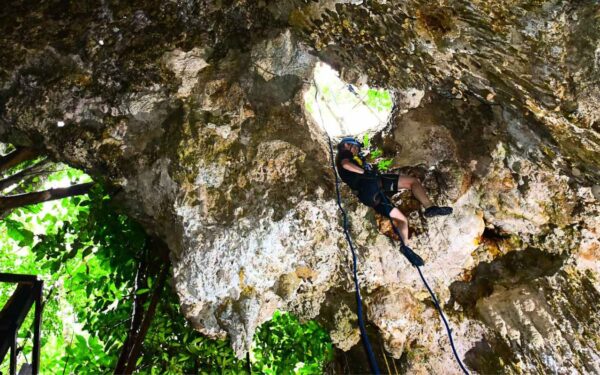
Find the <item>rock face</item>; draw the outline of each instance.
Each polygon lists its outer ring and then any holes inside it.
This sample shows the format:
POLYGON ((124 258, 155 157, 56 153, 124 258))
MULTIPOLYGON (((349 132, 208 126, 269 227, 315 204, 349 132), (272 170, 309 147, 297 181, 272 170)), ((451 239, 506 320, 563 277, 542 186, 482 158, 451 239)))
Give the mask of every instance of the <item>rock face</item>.
MULTIPOLYGON (((427 261, 423 270, 449 314, 458 350, 471 370, 478 373, 600 372, 600 315, 595 307, 600 296, 600 181, 600 85, 600 14, 594 1, 480 1, 334 2, 277 1, 187 2, 148 1, 132 5, 16 1, 0 10, 2 37, 0 41, 0 140, 40 148, 56 159, 81 168, 113 187, 122 210, 142 222, 148 231, 164 239, 171 249, 175 284, 185 314, 198 330, 213 337, 230 337, 238 356, 246 351, 256 328, 278 308, 325 324, 338 348, 348 351, 358 343, 350 256, 340 228, 326 138, 305 111, 301 93, 309 88, 313 65, 320 59, 335 66, 349 82, 363 80, 394 91, 397 106, 387 128, 373 138, 405 173, 419 177, 435 201, 454 206, 454 216, 425 220, 417 203, 406 191, 393 198, 411 220, 411 245, 427 261)), ((384 221, 342 189, 359 255, 361 285, 371 330, 381 354, 411 373, 458 373, 441 323, 416 272, 398 252, 384 221)))

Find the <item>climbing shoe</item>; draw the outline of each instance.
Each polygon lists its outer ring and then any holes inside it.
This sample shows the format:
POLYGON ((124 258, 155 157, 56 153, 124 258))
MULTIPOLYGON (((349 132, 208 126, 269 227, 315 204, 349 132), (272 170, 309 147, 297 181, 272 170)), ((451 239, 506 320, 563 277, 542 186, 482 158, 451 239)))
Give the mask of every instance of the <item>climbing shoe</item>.
POLYGON ((427 217, 450 215, 453 211, 452 207, 442 206, 443 207, 437 206, 429 206, 424 212, 424 216, 427 217))
POLYGON ((417 254, 409 247, 405 245, 401 245, 400 250, 402 253, 408 260, 412 265, 416 267, 423 266, 424 262, 422 258, 417 254))

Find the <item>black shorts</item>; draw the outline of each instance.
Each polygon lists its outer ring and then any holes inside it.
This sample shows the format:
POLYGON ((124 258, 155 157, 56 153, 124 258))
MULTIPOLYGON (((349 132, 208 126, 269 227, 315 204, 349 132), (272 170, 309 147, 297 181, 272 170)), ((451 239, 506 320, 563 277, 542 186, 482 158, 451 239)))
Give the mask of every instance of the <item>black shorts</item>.
POLYGON ((398 191, 398 181, 399 175, 395 174, 382 174, 377 182, 372 180, 363 182, 360 187, 358 196, 362 203, 372 208, 381 215, 388 217, 394 207, 390 200, 381 196, 381 192, 386 193, 394 193, 398 191))
POLYGON ((382 190, 385 192, 394 192, 394 193, 398 191, 398 183, 399 175, 397 174, 382 174, 381 176, 382 190))

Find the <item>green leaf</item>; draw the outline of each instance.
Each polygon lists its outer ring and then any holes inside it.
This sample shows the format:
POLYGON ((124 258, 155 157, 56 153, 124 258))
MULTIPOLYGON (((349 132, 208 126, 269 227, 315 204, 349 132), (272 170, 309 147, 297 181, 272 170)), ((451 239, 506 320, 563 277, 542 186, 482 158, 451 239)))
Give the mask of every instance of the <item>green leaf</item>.
POLYGON ((19 246, 29 246, 33 245, 34 233, 24 228, 23 223, 13 220, 9 219, 5 219, 4 223, 6 227, 8 236, 19 244, 19 246))
POLYGON ((377 163, 377 166, 378 170, 383 171, 387 171, 391 166, 393 162, 393 159, 385 159, 377 163))
POLYGON ((370 146, 370 141, 368 133, 363 136, 363 144, 365 149, 368 149, 370 146))

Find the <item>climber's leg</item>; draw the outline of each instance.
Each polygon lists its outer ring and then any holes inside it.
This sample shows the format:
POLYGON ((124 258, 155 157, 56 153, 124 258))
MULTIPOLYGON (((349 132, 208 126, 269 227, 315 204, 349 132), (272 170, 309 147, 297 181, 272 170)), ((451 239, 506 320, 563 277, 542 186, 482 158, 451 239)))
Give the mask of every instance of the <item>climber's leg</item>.
POLYGON ((442 216, 451 214, 454 210, 450 207, 433 205, 427 196, 425 191, 421 183, 417 178, 404 176, 398 176, 398 188, 410 189, 417 200, 419 200, 424 207, 425 208, 424 215, 426 217, 442 216))
POLYGON ((408 238, 409 230, 408 221, 405 215, 397 208, 393 208, 390 212, 389 215, 398 229, 402 238, 404 244, 408 245, 408 238))
POLYGON ((431 202, 427 196, 425 191, 422 185, 418 179, 414 177, 402 176, 398 176, 398 189, 410 189, 415 197, 423 206, 426 209, 432 206, 431 202))

